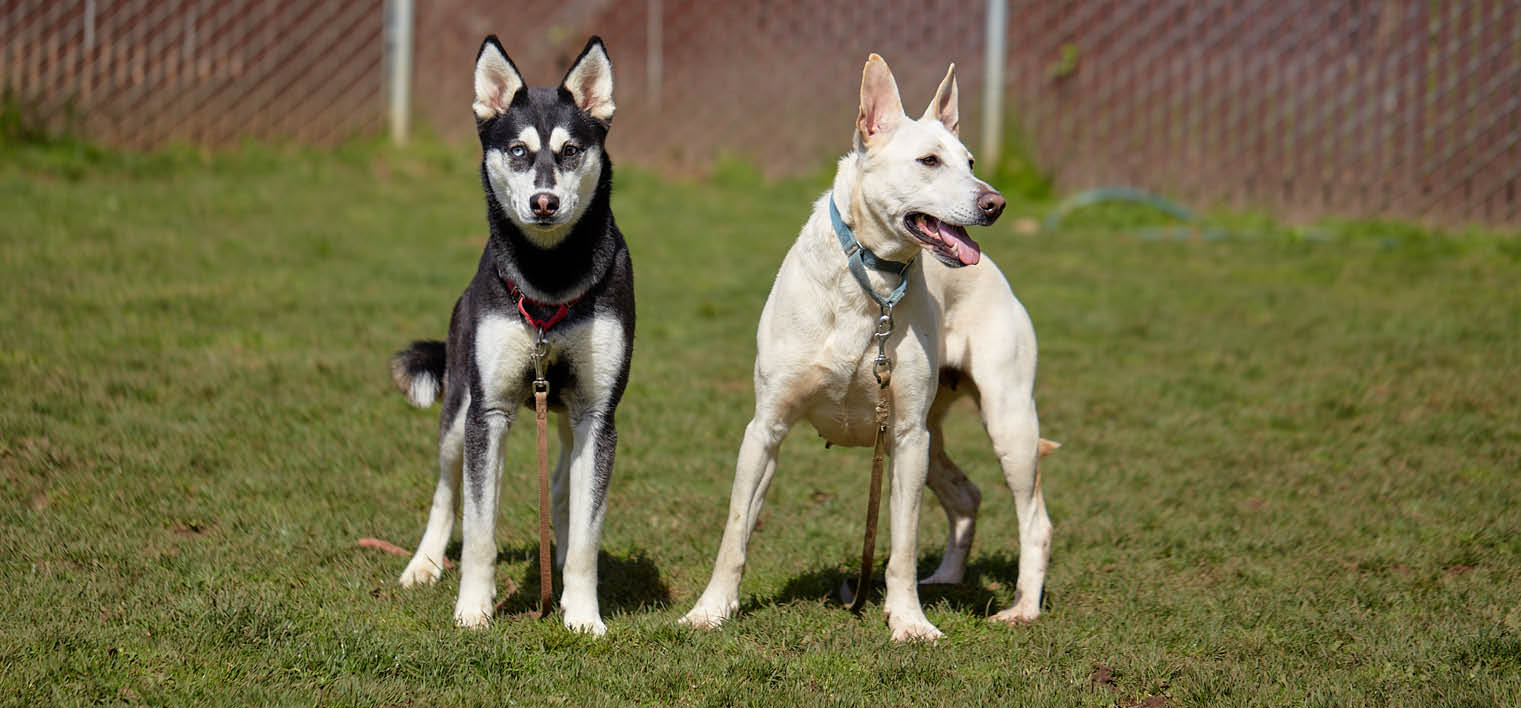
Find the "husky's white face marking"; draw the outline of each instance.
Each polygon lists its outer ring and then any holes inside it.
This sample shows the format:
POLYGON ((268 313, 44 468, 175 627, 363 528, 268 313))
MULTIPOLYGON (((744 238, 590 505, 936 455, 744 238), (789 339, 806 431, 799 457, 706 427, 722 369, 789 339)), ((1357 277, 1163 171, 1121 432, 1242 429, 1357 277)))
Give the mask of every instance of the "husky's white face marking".
POLYGON ((532 126, 525 126, 517 136, 517 140, 525 149, 529 153, 535 153, 541 148, 541 142, 538 130, 532 126))
MULTIPOLYGON (((539 142, 538 131, 530 126, 506 149, 491 148, 486 153, 485 162, 492 191, 508 217, 530 241, 543 248, 552 248, 565 238, 593 199, 602 168, 601 150, 594 146, 581 147, 568 142, 544 158, 522 136, 530 133, 533 145, 539 142), (550 194, 559 201, 558 209, 549 217, 534 215, 533 200, 539 194, 550 194), (573 154, 566 156, 564 147, 573 146, 573 154)), ((558 128, 551 134, 565 132, 558 128)))
POLYGON ((863 75, 861 115, 858 119, 859 193, 867 208, 901 244, 920 246, 950 266, 975 264, 980 258, 980 249, 962 227, 992 223, 978 202, 998 192, 972 173, 973 156, 956 135, 959 121, 953 64, 921 119, 913 120, 904 115, 895 84, 884 62, 874 55, 863 75))
POLYGON ((551 150, 559 153, 563 147, 570 139, 570 134, 565 128, 557 126, 550 132, 549 145, 551 150))

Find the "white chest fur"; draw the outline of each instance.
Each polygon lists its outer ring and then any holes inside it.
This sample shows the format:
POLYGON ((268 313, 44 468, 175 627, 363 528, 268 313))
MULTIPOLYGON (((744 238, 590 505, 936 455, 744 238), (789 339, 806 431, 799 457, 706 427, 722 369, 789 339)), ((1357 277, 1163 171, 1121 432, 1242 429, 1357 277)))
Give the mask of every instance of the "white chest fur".
MULTIPOLYGON (((573 374, 574 389, 560 393, 576 409, 576 403, 590 403, 605 400, 615 385, 626 357, 623 324, 613 317, 603 315, 552 328, 546 335, 549 345, 548 365, 568 364, 573 374)), ((532 369, 532 355, 538 332, 516 316, 489 316, 477 324, 474 346, 474 354, 487 407, 512 409, 524 394, 522 382, 532 369)))

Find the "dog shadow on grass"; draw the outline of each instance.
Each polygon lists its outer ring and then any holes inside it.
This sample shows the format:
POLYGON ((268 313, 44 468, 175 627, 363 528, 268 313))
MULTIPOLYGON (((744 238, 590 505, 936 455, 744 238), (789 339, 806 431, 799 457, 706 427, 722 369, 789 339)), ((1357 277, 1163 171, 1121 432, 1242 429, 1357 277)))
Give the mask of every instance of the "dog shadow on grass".
MULTIPOLYGON (((1011 605, 1018 572, 1017 557, 999 554, 976 556, 968 565, 963 582, 952 585, 919 585, 920 603, 927 608, 942 604, 954 611, 973 616, 987 617, 1011 605)), ((858 570, 840 565, 807 572, 791 578, 776 595, 751 598, 742 605, 741 612, 749 612, 765 606, 785 604, 798 601, 827 601, 843 606, 842 587, 854 592, 858 570)), ((868 603, 880 605, 885 589, 885 560, 874 571, 868 603)), ((917 564, 917 577, 926 577, 938 567, 940 555, 924 555, 917 564)))
MULTIPOLYGON (((641 549, 627 556, 617 556, 600 549, 598 556, 598 595, 602 613, 605 617, 614 610, 640 610, 654 611, 666 608, 671 602, 670 590, 652 559, 641 549)), ((514 582, 499 583, 496 615, 512 615, 537 611, 541 584, 538 567, 538 543, 527 543, 522 545, 502 548, 497 555, 497 564, 528 564, 514 582)), ((557 569, 553 572, 554 594, 556 604, 563 587, 563 574, 557 569)), ((458 558, 457 548, 447 555, 458 558)))

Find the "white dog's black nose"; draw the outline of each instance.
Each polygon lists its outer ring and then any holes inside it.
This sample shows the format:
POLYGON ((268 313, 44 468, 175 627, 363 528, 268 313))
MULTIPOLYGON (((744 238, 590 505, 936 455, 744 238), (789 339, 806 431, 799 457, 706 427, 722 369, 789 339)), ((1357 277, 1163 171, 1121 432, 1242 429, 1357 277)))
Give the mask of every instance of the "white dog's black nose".
MULTIPOLYGON (((559 201, 558 197, 551 193, 545 192, 534 194, 530 199, 530 203, 534 216, 545 217, 554 215, 558 209, 559 205, 559 201)), ((1000 197, 1000 210, 1002 201, 1000 197)))
POLYGON ((977 202, 978 207, 985 217, 989 225, 1000 216, 1006 205, 1006 199, 996 192, 990 191, 980 195, 977 202))

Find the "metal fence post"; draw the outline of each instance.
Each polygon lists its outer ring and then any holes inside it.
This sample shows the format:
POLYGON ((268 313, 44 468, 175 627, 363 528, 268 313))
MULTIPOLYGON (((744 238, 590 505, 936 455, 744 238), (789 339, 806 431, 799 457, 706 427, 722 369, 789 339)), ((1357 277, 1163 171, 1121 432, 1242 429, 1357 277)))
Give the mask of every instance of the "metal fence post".
POLYGON ((647 19, 646 34, 647 38, 646 55, 646 93, 652 109, 658 111, 660 107, 663 77, 663 10, 661 0, 647 0, 647 19))
POLYGON ((1006 59, 1007 12, 1007 0, 986 0, 986 34, 984 64, 984 80, 982 110, 982 135, 980 149, 982 160, 989 172, 997 168, 1001 151, 1001 134, 1003 127, 1004 89, 1004 67, 1006 59))
POLYGON ((414 13, 412 0, 387 0, 385 7, 386 62, 387 72, 389 112, 389 127, 393 142, 398 145, 404 145, 408 140, 410 116, 414 13))

